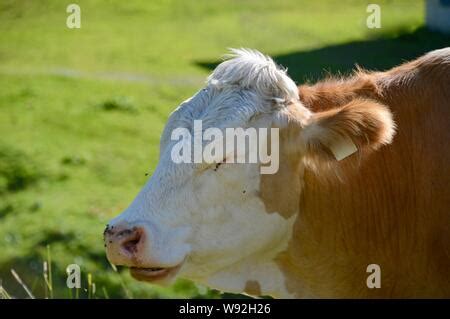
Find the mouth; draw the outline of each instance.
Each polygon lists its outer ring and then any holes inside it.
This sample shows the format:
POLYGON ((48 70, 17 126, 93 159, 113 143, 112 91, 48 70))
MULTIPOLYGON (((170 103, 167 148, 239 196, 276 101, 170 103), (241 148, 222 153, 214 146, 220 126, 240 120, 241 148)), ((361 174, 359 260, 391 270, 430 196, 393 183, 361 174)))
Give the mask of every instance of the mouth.
POLYGON ((140 281, 145 281, 149 282, 162 281, 168 280, 175 277, 181 266, 181 264, 173 267, 151 267, 147 268, 141 267, 130 267, 130 273, 132 277, 140 281))

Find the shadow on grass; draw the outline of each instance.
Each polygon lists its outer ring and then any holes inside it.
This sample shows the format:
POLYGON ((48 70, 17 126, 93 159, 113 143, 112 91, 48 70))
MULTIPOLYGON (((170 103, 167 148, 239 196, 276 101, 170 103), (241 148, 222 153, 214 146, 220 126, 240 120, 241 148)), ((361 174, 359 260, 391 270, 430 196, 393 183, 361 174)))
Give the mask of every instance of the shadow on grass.
MULTIPOLYGON (((95 264, 93 279, 98 286, 97 296, 104 298, 103 293, 101 289, 106 288, 110 297, 117 298, 123 298, 125 295, 122 287, 119 282, 112 282, 108 276, 119 276, 118 274, 114 274, 109 264, 103 251, 97 251, 89 247, 78 242, 76 233, 72 232, 65 233, 55 230, 46 230, 42 232, 41 237, 32 248, 25 253, 0 263, 0 283, 6 289, 9 294, 15 298, 29 298, 23 288, 14 278, 11 273, 11 269, 15 270, 36 298, 50 297, 49 292, 46 293, 43 262, 48 261, 47 248, 48 245, 54 248, 62 245, 68 255, 84 259, 87 263, 82 268, 81 288, 78 293, 80 298, 88 298, 87 285, 87 276, 92 264, 95 264)), ((51 258, 52 262, 51 267, 52 271, 53 291, 53 298, 70 298, 75 296, 75 290, 72 290, 72 297, 66 285, 67 276, 66 271, 67 264, 61 263, 60 257, 62 257, 53 251, 51 258)))
MULTIPOLYGON (((25 256, 14 258, 0 264, 0 276, 3 286, 13 298, 28 298, 28 297, 24 290, 13 277, 11 273, 11 269, 15 270, 23 281, 29 288, 35 296, 42 298, 45 294, 45 282, 43 276, 43 262, 45 259, 44 255, 45 247, 37 247, 35 249, 25 256)), ((58 274, 62 272, 62 270, 58 269, 56 265, 52 265, 54 274, 58 274)))
MULTIPOLYGON (((328 74, 347 74, 351 72, 357 64, 366 69, 373 70, 385 70, 400 64, 405 61, 411 60, 422 55, 427 52, 432 50, 450 46, 450 36, 429 31, 422 27, 411 32, 404 29, 391 30, 376 37, 365 41, 358 41, 336 45, 333 45, 307 51, 293 52, 288 54, 273 56, 274 60, 279 64, 288 68, 288 73, 297 83, 301 83, 309 81, 316 81, 328 74)), ((219 61, 194 61, 196 65, 212 70, 221 62, 219 61)))
POLYGON ((43 171, 41 165, 38 165, 31 156, 14 147, 11 147, 4 144, 0 144, 0 195, 11 192, 17 192, 25 189, 35 184, 46 175, 43 171))

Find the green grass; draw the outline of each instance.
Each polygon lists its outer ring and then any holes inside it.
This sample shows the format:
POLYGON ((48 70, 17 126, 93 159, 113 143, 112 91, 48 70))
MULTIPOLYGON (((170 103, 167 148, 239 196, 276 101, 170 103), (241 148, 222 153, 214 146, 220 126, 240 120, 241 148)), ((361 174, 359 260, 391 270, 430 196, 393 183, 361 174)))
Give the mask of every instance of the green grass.
POLYGON ((47 1, 3 0, 0 5, 0 276, 4 290, 14 297, 27 297, 26 293, 10 273, 13 268, 36 297, 43 297, 48 293, 43 276, 43 261, 47 259, 47 244, 51 247, 54 297, 68 298, 76 296, 65 287, 65 267, 74 262, 81 266, 84 289, 78 292, 80 297, 191 297, 202 296, 219 297, 217 293, 181 280, 169 289, 136 282, 125 271, 114 272, 105 257, 102 240, 103 225, 130 203, 157 164, 159 138, 166 120, 171 110, 201 87, 205 77, 228 47, 247 47, 256 48, 274 56, 288 67, 297 81, 320 77, 325 70, 346 72, 357 62, 370 67, 383 68, 420 54, 427 50, 450 43, 448 38, 423 31, 423 1, 377 1, 382 7, 382 30, 370 30, 365 27, 367 1, 261 1, 257 0, 245 1, 161 1, 77 1, 81 8, 82 28, 73 30, 66 28, 66 6, 74 1, 47 1), (96 287, 95 296, 92 291, 93 280, 96 287), (88 273, 93 277, 88 285, 88 273))

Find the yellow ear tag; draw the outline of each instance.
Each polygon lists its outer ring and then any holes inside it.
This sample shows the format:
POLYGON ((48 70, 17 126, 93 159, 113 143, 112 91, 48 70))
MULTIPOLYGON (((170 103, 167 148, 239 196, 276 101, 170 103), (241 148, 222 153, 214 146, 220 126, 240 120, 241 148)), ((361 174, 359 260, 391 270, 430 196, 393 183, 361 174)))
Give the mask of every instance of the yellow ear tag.
POLYGON ((357 148, 356 146, 350 138, 346 136, 338 136, 332 140, 327 146, 331 151, 336 159, 337 160, 339 161, 351 155, 356 152, 357 152, 357 148))

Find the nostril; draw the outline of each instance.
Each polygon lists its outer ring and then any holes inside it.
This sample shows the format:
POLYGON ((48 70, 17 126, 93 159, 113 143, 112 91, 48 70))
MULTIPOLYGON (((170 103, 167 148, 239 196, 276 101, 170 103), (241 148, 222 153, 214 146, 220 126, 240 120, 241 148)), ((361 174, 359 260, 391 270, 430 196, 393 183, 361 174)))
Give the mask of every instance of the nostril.
POLYGON ((123 241, 122 244, 122 248, 128 253, 133 254, 137 252, 138 250, 138 246, 142 238, 142 235, 140 231, 136 230, 137 231, 127 233, 131 235, 123 241))

